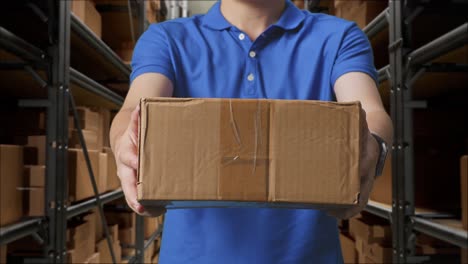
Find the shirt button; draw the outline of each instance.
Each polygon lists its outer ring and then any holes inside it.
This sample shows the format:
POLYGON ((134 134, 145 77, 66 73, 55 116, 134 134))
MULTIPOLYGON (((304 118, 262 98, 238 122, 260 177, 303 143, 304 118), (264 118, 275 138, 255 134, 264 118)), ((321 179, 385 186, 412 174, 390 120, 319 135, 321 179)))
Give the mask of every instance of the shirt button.
POLYGON ((249 82, 250 81, 253 81, 254 80, 254 76, 251 72, 251 74, 249 74, 247 78, 249 82))
POLYGON ((242 40, 246 39, 245 38, 245 34, 241 33, 239 35, 239 39, 242 40))
POLYGON ((256 56, 256 52, 255 51, 251 51, 250 50, 249 55, 251 58, 255 58, 256 56))

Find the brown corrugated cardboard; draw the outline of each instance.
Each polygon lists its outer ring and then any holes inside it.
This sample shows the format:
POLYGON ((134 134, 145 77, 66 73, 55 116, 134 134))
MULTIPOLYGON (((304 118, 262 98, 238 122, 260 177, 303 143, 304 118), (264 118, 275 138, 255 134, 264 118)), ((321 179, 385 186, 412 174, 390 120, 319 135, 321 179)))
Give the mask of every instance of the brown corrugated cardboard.
POLYGON ((28 187, 45 187, 45 177, 46 167, 41 165, 37 166, 33 165, 25 165, 24 168, 25 186, 28 187))
POLYGON ((93 263, 98 264, 103 262, 100 262, 100 256, 99 252, 97 252, 95 253, 84 262, 84 264, 89 264, 93 263))
MULTIPOLYGON (((106 239, 104 239, 100 241, 96 244, 97 250, 100 254, 100 262, 98 263, 112 263, 112 260, 108 245, 106 239)), ((121 259, 121 252, 120 241, 116 240, 113 244, 113 248, 116 259, 116 263, 120 263, 121 259)))
POLYGON ((31 188, 27 188, 26 192, 28 199, 28 205, 27 212, 28 216, 34 217, 39 216, 44 216, 45 208, 44 209, 45 201, 45 188, 41 187, 29 187, 31 188))
POLYGON ((100 193, 105 192, 107 189, 108 166, 108 154, 106 153, 99 153, 99 175, 98 188, 100 193))
POLYGON ((0 145, 0 226, 11 224, 19 220, 23 214, 23 207, 22 192, 17 189, 23 186, 23 149, 21 146, 7 145, 0 145))
POLYGON ((365 245, 364 247, 365 251, 364 253, 366 257, 374 263, 392 263, 393 251, 391 247, 392 246, 384 246, 378 243, 367 244, 364 240, 365 245))
POLYGON ((355 245, 355 241, 350 237, 349 236, 342 233, 340 233, 340 241, 343 259, 344 263, 355 263, 358 261, 357 257, 357 253, 355 245))
POLYGON ((85 222, 70 223, 67 232, 67 248, 72 249, 68 252, 69 262, 72 263, 84 263, 89 257, 95 253, 95 222, 94 215, 92 214, 85 217, 85 222))
POLYGON ((359 217, 351 218, 349 222, 349 232, 351 236, 355 238, 359 237, 364 240, 368 243, 380 243, 387 244, 391 243, 391 228, 389 224, 384 220, 379 218, 366 215, 365 217, 359 217))
MULTIPOLYGON (((100 118, 98 113, 87 107, 77 107, 78 114, 80 119, 80 125, 81 129, 95 131, 99 131, 100 127, 100 118)), ((76 128, 72 122, 73 126, 69 129, 76 128)), ((70 119, 73 119, 73 116, 71 116, 70 119)))
POLYGON ((122 244, 133 245, 135 242, 135 228, 133 227, 129 228, 120 228, 119 231, 119 240, 122 244))
POLYGON ((97 37, 101 38, 102 32, 102 26, 101 17, 100 13, 96 10, 94 2, 89 0, 72 0, 71 11, 96 34, 97 37))
POLYGON ((105 212, 108 225, 118 225, 118 229, 135 227, 136 223, 136 214, 132 212, 108 211, 105 212))
POLYGON ((105 147, 109 147, 110 145, 109 137, 111 120, 110 118, 111 114, 109 110, 105 108, 101 107, 92 107, 91 110, 96 112, 99 116, 99 120, 98 139, 98 146, 100 146, 100 148, 105 147))
MULTIPOLYGON (((77 201, 85 199, 90 197, 94 195, 86 163, 84 157, 83 151, 80 149, 69 149, 68 154, 68 169, 69 189, 70 201, 77 201)), ((90 150, 89 149, 88 153, 91 163, 95 177, 99 176, 99 152, 90 150)))
POLYGON ((151 262, 153 264, 158 264, 159 260, 159 253, 157 253, 152 257, 151 262))
MULTIPOLYGON (((98 131, 89 130, 85 130, 83 129, 82 131, 86 146, 88 150, 101 150, 103 145, 99 145, 98 135, 98 131)), ((71 131, 71 135, 68 142, 69 148, 82 148, 81 141, 80 143, 79 137, 78 130, 74 129, 71 131)))
POLYGON ((463 228, 468 230, 468 156, 464 156, 461 158, 460 165, 461 189, 461 195, 462 215, 462 222, 463 228))
POLYGON ((311 101, 271 100, 150 98, 141 100, 140 154, 138 196, 143 205, 190 206, 207 206, 207 203, 184 203, 184 201, 206 201, 211 206, 227 205, 226 201, 231 201, 237 205, 247 205, 236 202, 269 202, 268 206, 316 207, 321 206, 350 206, 356 204, 359 193, 359 161, 362 144, 361 138, 365 128, 365 118, 359 103, 339 103, 311 101))
POLYGON ((37 149, 37 155, 38 159, 37 161, 37 165, 45 165, 46 163, 46 138, 45 134, 40 136, 28 136, 28 141, 27 146, 32 147, 37 149))
POLYGON ((117 170, 115 158, 113 153, 111 149, 106 147, 104 147, 104 151, 107 155, 107 180, 106 178, 107 185, 106 189, 107 191, 114 190, 120 187, 120 181, 117 175, 117 170))

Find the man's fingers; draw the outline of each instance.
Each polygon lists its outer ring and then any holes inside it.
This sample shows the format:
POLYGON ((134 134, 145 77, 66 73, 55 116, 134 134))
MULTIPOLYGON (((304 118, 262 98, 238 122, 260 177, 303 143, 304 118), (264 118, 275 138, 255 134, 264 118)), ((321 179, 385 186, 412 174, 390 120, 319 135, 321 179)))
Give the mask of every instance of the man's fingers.
POLYGON ((128 147, 128 149, 120 152, 119 159, 120 162, 127 166, 136 170, 137 168, 138 170, 138 157, 134 148, 135 147, 128 147))
POLYGON ((119 169, 119 177, 121 181, 121 186, 126 198, 127 203, 133 210, 139 214, 144 214, 145 210, 143 206, 138 202, 137 197, 137 182, 135 170, 131 168, 122 165, 119 169))

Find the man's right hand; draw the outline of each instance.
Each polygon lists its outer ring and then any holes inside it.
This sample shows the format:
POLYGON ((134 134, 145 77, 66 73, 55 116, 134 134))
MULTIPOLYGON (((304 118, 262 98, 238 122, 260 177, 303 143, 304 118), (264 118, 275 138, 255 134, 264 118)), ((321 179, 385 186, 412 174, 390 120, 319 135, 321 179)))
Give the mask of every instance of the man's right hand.
POLYGON ((137 214, 157 216, 165 211, 160 208, 145 208, 138 202, 137 197, 138 144, 138 138, 139 116, 140 110, 138 106, 141 98, 156 97, 168 97, 172 96, 173 86, 171 81, 163 75, 158 73, 145 73, 135 78, 131 84, 122 107, 113 120, 110 132, 110 141, 116 160, 117 168, 117 172, 127 203, 137 214))
POLYGON ((164 209, 151 210, 151 212, 147 211, 137 200, 137 189, 138 151, 138 136, 139 116, 140 110, 138 106, 132 111, 129 124, 126 130, 116 142, 115 152, 117 167, 117 172, 127 203, 132 210, 141 215, 150 216, 157 216, 164 213, 164 209))

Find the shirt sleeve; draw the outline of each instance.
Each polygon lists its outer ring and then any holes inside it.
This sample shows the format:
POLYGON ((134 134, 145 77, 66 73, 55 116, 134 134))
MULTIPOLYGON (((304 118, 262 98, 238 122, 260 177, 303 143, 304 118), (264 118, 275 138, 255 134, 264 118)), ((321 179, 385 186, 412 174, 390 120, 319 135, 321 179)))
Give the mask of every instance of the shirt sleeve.
POLYGON ((161 24, 152 24, 142 35, 137 42, 133 54, 131 65, 132 71, 130 77, 130 83, 138 76, 145 73, 159 73, 164 75, 174 83, 174 73, 168 39, 163 27, 161 24))
POLYGON ((368 74, 375 81, 378 87, 378 75, 373 62, 373 53, 372 48, 367 37, 361 29, 360 30, 354 22, 352 26, 348 27, 344 35, 332 70, 331 79, 331 85, 333 88, 337 79, 344 74, 351 72, 362 72, 368 74))

